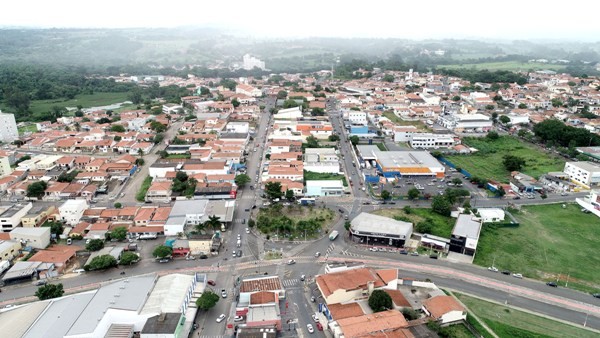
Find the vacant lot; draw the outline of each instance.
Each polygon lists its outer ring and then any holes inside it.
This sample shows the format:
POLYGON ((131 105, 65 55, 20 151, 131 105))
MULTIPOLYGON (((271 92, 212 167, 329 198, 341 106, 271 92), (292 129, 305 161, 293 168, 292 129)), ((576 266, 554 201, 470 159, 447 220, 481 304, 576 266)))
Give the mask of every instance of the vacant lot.
POLYGON ((397 116, 391 111, 384 111, 382 115, 387 118, 389 119, 396 124, 402 126, 414 126, 425 131, 428 130, 427 126, 421 121, 407 121, 403 120, 397 116))
POLYGON ((484 266, 491 266, 495 258, 495 265, 500 269, 506 269, 523 274, 528 277, 556 281, 558 276, 560 286, 564 285, 569 274, 569 287, 590 291, 600 288, 600 273, 596 267, 600 265, 600 256, 596 253, 600 237, 599 221, 597 216, 581 212, 579 206, 575 204, 570 204, 563 208, 561 204, 544 205, 523 207, 521 211, 513 213, 520 223, 518 227, 504 227, 489 225, 484 225, 481 234, 474 263, 484 266))
POLYGON ((343 175, 337 174, 324 173, 320 173, 308 171, 304 171, 304 179, 305 181, 310 180, 342 180, 344 186, 348 186, 346 179, 347 178, 343 175))
POLYGON ((258 213, 256 220, 256 225, 261 232, 274 237, 277 236, 281 239, 287 239, 292 240, 297 239, 301 240, 318 238, 320 234, 328 232, 329 228, 336 216, 332 210, 320 207, 312 206, 303 206, 296 204, 292 204, 288 206, 284 206, 280 204, 276 204, 266 208, 261 208, 258 213))
POLYGON ((35 114, 51 111, 53 106, 64 107, 75 107, 80 105, 85 108, 108 105, 116 103, 120 103, 126 101, 128 97, 129 93, 107 93, 99 92, 91 95, 77 95, 73 100, 62 100, 58 99, 50 100, 36 100, 31 102, 30 110, 35 114))
POLYGON ((468 307, 469 311, 473 313, 486 323, 499 337, 557 337, 578 337, 582 338, 587 337, 595 337, 598 335, 594 332, 528 313, 516 310, 500 305, 457 293, 454 294, 468 307))
POLYGON ((446 65, 438 67, 440 68, 455 69, 460 68, 464 68, 471 69, 472 68, 480 70, 486 69, 492 71, 502 70, 515 71, 542 70, 561 70, 566 67, 563 65, 551 64, 543 63, 535 63, 512 61, 507 61, 503 62, 498 62, 476 63, 470 63, 451 65, 446 65))
POLYGON ((503 167, 503 156, 510 154, 524 158, 526 163, 521 172, 537 178, 542 174, 552 171, 559 171, 563 170, 565 161, 560 157, 548 154, 540 150, 534 146, 523 142, 516 138, 508 136, 503 136, 496 140, 491 140, 487 138, 476 138, 468 137, 463 139, 464 143, 471 147, 476 148, 478 152, 468 155, 455 155, 445 157, 458 167, 463 168, 473 175, 479 177, 487 179, 491 179, 507 183, 509 178, 509 172, 503 167))
POLYGON ((427 233, 438 236, 449 238, 455 223, 455 219, 438 214, 427 208, 403 208, 401 209, 381 209, 371 212, 374 214, 389 217, 401 221, 412 222, 414 227, 414 232, 419 232, 419 224, 423 222, 430 224, 430 231, 427 233))

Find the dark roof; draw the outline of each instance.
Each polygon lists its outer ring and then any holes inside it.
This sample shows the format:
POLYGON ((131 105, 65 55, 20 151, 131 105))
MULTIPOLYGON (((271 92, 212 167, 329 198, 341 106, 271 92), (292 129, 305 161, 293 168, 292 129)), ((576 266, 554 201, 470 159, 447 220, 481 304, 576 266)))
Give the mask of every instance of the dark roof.
POLYGON ((176 330, 182 315, 179 313, 160 313, 162 314, 152 317, 148 318, 143 328, 141 333, 150 334, 173 334, 176 330))

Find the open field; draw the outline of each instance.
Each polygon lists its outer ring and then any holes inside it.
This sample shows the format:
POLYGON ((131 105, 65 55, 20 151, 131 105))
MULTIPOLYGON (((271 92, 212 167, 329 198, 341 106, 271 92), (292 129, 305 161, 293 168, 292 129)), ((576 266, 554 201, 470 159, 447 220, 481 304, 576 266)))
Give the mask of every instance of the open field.
POLYGON ((406 209, 394 208, 389 209, 381 209, 371 212, 374 214, 389 217, 401 221, 412 222, 415 228, 415 232, 418 232, 417 229, 419 223, 426 222, 431 225, 431 229, 430 234, 447 238, 449 238, 455 223, 455 219, 443 216, 433 212, 430 208, 410 208, 410 213, 406 213, 406 209))
POLYGON ((411 125, 423 130, 428 130, 427 126, 421 121, 407 121, 403 120, 397 116, 391 111, 384 111, 382 115, 387 118, 394 123, 401 126, 411 126, 411 125))
POLYGON ((91 95, 77 95, 73 100, 62 100, 58 99, 48 100, 35 100, 31 102, 30 109, 33 114, 51 111, 53 106, 66 107, 75 107, 79 104, 85 108, 108 105, 123 102, 128 99, 128 93, 111 93, 99 92, 91 95))
POLYGON ((573 326, 532 314, 513 309, 499 304, 489 302, 461 294, 455 293, 458 299, 469 308, 467 309, 476 315, 482 320, 500 337, 534 337, 538 338, 553 337, 559 338, 566 337, 577 337, 581 338, 590 337, 597 337, 596 333, 579 327, 573 326))
POLYGON ((30 132, 31 133, 37 132, 37 127, 35 123, 31 123, 33 124, 28 124, 21 127, 18 127, 18 131, 20 135, 30 132))
POLYGON ((597 216, 581 212, 579 206, 575 204, 568 204, 563 209, 561 204, 550 204, 523 207, 521 211, 512 213, 521 224, 515 227, 511 226, 504 227, 485 224, 482 229, 474 262, 482 266, 490 266, 493 262, 499 270, 507 269, 513 272, 520 273, 527 277, 556 281, 559 278, 559 286, 563 287, 569 274, 569 287, 591 292, 600 290, 600 272, 596 268, 600 263, 600 257, 597 253, 597 244, 600 240, 599 220, 597 216))
POLYGON ((553 70, 557 71, 565 69, 565 65, 553 64, 529 62, 509 61, 502 62, 473 63, 458 64, 452 65, 441 65, 437 68, 455 69, 460 68, 474 69, 481 70, 486 69, 492 71, 500 70, 517 71, 540 70, 553 70))
POLYGON ((304 171, 304 180, 342 180, 344 186, 348 186, 346 178, 344 175, 336 174, 324 173, 320 173, 308 171, 304 171))
POLYGON ((455 155, 445 157, 458 167, 463 168, 474 176, 487 179, 491 179, 507 183, 509 178, 509 173, 503 166, 503 156, 510 154, 524 158, 526 163, 521 172, 536 178, 550 171, 563 171, 565 160, 558 156, 551 155, 530 144, 525 143, 516 138, 508 136, 502 136, 496 140, 490 140, 485 137, 481 138, 465 137, 462 142, 471 147, 478 149, 477 153, 466 155, 455 155))

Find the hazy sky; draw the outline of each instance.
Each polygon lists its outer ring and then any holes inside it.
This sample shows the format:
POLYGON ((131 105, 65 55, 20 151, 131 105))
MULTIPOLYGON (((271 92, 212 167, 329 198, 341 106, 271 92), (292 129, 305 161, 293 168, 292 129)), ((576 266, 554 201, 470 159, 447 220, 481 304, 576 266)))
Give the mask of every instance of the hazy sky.
POLYGON ((98 1, 74 0, 4 0, 0 12, 0 26, 39 27, 81 27, 85 28, 100 27, 112 28, 143 27, 214 26, 242 31, 254 36, 324 36, 347 37, 401 37, 406 38, 481 37, 515 39, 538 38, 585 40, 600 40, 600 26, 597 21, 600 5, 600 1, 588 0, 573 0, 566 2, 554 0, 539 1, 529 0, 480 1, 474 0, 429 0, 423 1, 381 0, 355 1, 304 0, 300 1, 272 0, 220 0, 216 1, 196 0, 170 0, 166 1, 148 0, 102 0, 98 1))

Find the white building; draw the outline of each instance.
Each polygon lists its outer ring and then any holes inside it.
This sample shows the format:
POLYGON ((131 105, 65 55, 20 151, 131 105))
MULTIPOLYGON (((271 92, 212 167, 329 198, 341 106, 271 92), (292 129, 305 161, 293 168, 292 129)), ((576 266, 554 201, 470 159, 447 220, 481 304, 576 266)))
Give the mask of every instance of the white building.
POLYGON ((451 115, 441 115, 438 119, 438 123, 447 128, 455 131, 456 132, 486 132, 490 130, 493 123, 490 117, 482 114, 455 114, 451 115))
POLYGON ((21 224, 21 218, 25 216, 32 208, 32 203, 31 202, 24 204, 17 204, 11 205, 7 207, 0 207, 0 223, 2 232, 8 232, 20 226, 21 224))
POLYGON ((285 109, 280 109, 277 113, 273 115, 274 120, 283 119, 291 119, 295 120, 301 118, 302 116, 302 112, 299 107, 295 107, 291 108, 285 109))
POLYGON ((235 207, 235 200, 218 200, 213 201, 205 199, 200 199, 196 200, 190 200, 176 201, 172 208, 168 218, 164 226, 164 234, 167 236, 174 236, 185 231, 186 227, 193 227, 208 220, 210 216, 217 216, 222 224, 230 224, 233 220, 233 215, 235 207))
POLYGON ((167 103, 162 106, 162 112, 165 114, 171 114, 176 113, 180 110, 183 110, 183 107, 180 105, 171 103, 167 103))
POLYGON ((528 113, 523 115, 519 114, 518 114, 511 112, 511 113, 504 115, 507 116, 510 120, 510 124, 512 125, 527 124, 530 122, 528 113))
POLYGON ((243 57, 243 69, 247 70, 251 70, 255 68, 260 68, 258 69, 264 70, 266 69, 265 64, 265 62, 246 53, 243 57))
POLYGON ((19 135, 14 114, 2 113, 0 110, 0 141, 6 143, 12 142, 17 139, 19 135))
POLYGON ((367 120, 367 112, 349 110, 347 114, 347 118, 351 124, 356 125, 367 125, 368 121, 367 120))
POLYGON ((61 219, 71 226, 78 224, 85 210, 89 208, 87 201, 83 199, 73 199, 65 201, 58 209, 61 219))
POLYGON ((454 135, 448 134, 417 133, 410 135, 409 143, 412 148, 419 149, 430 149, 449 148, 455 146, 457 143, 457 139, 454 135))
POLYGON ((303 169, 306 171, 321 173, 325 173, 338 174, 340 173, 340 166, 339 162, 311 162, 305 161, 303 164, 303 169))
POLYGON ((12 170, 10 166, 10 161, 9 156, 0 156, 0 177, 6 176, 12 172, 12 170))
POLYGON ((249 123, 247 122, 229 122, 225 127, 225 132, 230 133, 239 133, 248 134, 250 129, 249 123))
POLYGON ((499 208, 478 208, 477 211, 483 223, 495 222, 499 222, 503 221, 505 217, 505 211, 499 208))
POLYGON ((576 198, 576 202, 583 208, 599 217, 600 217, 600 190, 591 190, 589 195, 587 197, 581 198, 576 198))
POLYGON ((252 86, 245 84, 238 84, 236 87, 236 93, 238 94, 242 94, 251 97, 259 97, 262 95, 262 91, 252 86))
POLYGON ((418 133, 419 133, 419 130, 414 126, 399 126, 394 128, 394 142, 409 142, 411 139, 413 134, 418 133))
POLYGON ((30 246, 37 249, 44 249, 50 244, 51 232, 51 227, 41 227, 27 228, 19 227, 12 230, 9 235, 12 240, 19 241, 27 246, 30 246))
POLYGON ((582 185, 587 188, 600 186, 600 164, 593 162, 585 161, 580 162, 566 162, 565 165, 564 171, 574 183, 582 185))
POLYGON ((310 197, 339 196, 343 195, 344 189, 343 182, 340 180, 310 180, 306 182, 306 191, 305 196, 310 197))

